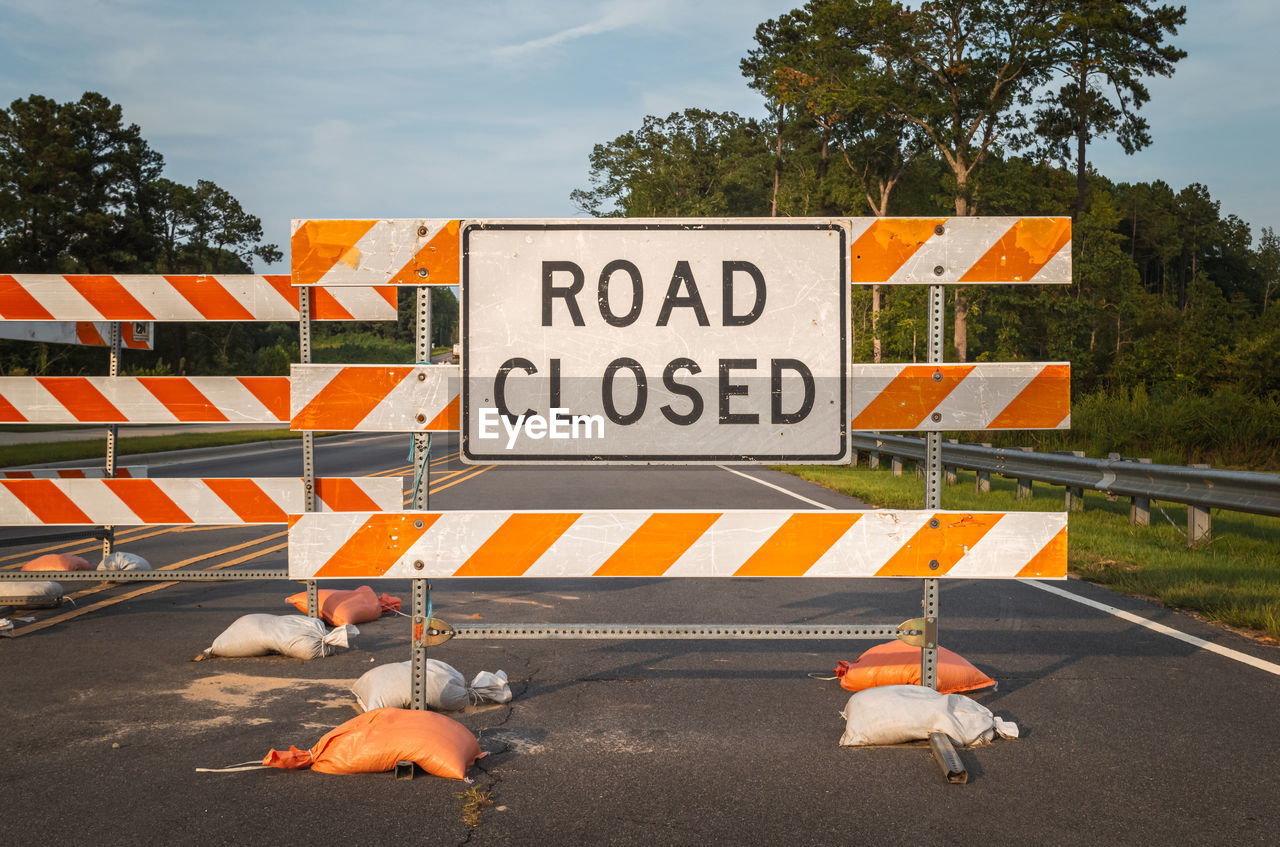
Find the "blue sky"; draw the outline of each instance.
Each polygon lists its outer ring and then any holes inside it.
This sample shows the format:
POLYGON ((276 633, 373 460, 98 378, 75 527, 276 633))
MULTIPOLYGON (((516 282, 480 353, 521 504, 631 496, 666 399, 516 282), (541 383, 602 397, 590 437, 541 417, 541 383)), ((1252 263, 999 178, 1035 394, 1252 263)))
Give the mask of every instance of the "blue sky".
MULTIPOLYGON (((166 176, 188 184, 207 178, 227 189, 263 220, 266 237, 287 250, 290 217, 563 217, 577 215, 568 193, 587 184, 590 147, 638 126, 643 118, 695 106, 762 117, 764 103, 746 85, 737 64, 752 46, 755 26, 799 4, 764 0, 477 0, 470 2, 346 2, 278 0, 187 2, 156 0, 0 0, 0 104, 36 93, 63 101, 95 89, 116 102, 166 160, 166 176)), ((1188 3, 1188 21, 1175 42, 1189 52, 1172 79, 1151 81, 1152 101, 1145 110, 1156 144, 1129 158, 1112 141, 1095 144, 1090 156, 1104 174, 1123 181, 1163 179, 1177 190, 1191 182, 1204 182, 1223 208, 1259 227, 1279 225, 1280 170, 1271 141, 1280 135, 1280 75, 1274 61, 1280 39, 1280 4, 1265 0, 1188 3)))

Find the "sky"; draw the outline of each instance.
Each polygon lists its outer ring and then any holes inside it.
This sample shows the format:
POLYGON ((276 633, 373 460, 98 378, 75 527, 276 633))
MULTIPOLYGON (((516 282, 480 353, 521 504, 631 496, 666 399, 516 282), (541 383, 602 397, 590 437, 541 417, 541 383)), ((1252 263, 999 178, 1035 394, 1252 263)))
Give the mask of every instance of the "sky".
MULTIPOLYGON (((763 118, 764 100, 747 86, 737 64, 753 46, 755 26, 800 4, 773 0, 419 0, 346 2, 281 0, 0 0, 0 104, 37 94, 67 102, 90 90, 105 94, 166 160, 165 176, 188 185, 207 178, 229 191, 263 221, 265 240, 288 250, 290 218, 499 217, 535 218, 579 216, 569 192, 588 186, 590 149, 640 125, 644 117, 696 107, 763 118)), ((1151 80, 1152 101, 1143 109, 1156 143, 1129 157, 1112 141, 1095 142, 1089 155, 1100 172, 1117 181, 1165 180, 1177 190, 1192 182, 1204 183, 1223 208, 1259 228, 1280 226, 1280 169, 1272 145, 1280 133, 1280 4, 1270 0, 1193 0, 1175 44, 1189 52, 1172 78, 1151 80)), ((287 262, 257 271, 286 271, 287 262)))

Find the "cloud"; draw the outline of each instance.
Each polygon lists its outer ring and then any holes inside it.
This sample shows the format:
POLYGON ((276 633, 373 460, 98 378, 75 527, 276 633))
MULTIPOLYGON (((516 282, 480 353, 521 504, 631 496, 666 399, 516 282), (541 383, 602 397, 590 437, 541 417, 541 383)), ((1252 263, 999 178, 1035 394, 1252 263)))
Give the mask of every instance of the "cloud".
POLYGON ((661 18, 665 12, 666 3, 644 4, 633 2, 613 2, 604 5, 599 15, 587 22, 561 29, 549 35, 534 38, 521 43, 499 46, 492 51, 492 57, 500 62, 526 58, 531 55, 565 43, 638 25, 661 18))

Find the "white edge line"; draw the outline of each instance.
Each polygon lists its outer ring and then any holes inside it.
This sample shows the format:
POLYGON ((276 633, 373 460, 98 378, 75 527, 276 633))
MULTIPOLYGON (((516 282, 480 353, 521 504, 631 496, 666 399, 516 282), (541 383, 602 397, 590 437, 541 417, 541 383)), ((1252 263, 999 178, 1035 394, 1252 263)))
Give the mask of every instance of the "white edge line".
MULTIPOLYGON (((1023 579, 1017 581, 1096 609, 1200 648, 1279 676, 1280 665, 1219 645, 1103 603, 1086 598, 1063 589, 1030 579, 1023 579)), ((802 496, 777 485, 759 479, 726 466, 716 466, 721 469, 784 493, 825 510, 835 510, 834 508, 802 496)))
POLYGON ((1077 595, 1069 591, 1034 580, 1019 580, 1024 583, 1107 613, 1122 619, 1195 646, 1276 675, 1280 675, 1280 665, 1275 664, 1188 634, 1115 607, 1077 595))
POLYGON ((836 510, 836 508, 805 497, 775 484, 767 482, 734 469, 726 466, 715 466, 723 470, 729 472, 767 487, 779 491, 804 502, 826 510, 836 510))

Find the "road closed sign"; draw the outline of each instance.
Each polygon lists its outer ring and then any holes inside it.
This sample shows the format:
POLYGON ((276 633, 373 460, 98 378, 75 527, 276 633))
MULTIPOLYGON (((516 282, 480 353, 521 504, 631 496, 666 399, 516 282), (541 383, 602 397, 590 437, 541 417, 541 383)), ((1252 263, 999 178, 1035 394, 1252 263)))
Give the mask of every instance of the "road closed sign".
POLYGON ((582 461, 622 463, 773 462, 840 463, 848 460, 849 384, 848 224, 834 220, 613 219, 583 221, 465 220, 461 232, 462 356, 462 456, 476 463, 536 463, 582 461))

